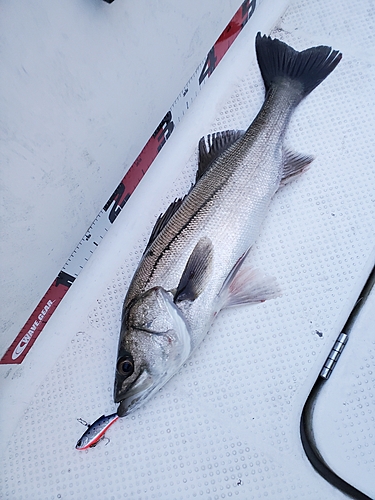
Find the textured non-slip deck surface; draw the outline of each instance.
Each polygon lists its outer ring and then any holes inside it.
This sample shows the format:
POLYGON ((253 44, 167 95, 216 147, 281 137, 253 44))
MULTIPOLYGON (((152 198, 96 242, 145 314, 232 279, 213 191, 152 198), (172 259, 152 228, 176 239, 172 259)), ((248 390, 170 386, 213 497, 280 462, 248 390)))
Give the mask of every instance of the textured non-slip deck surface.
MULTIPOLYGON (((262 103, 264 90, 252 50, 258 19, 256 15, 223 61, 126 206, 117 222, 34 346, 29 364, 3 372, 6 383, 22 394, 33 371, 40 369, 35 357, 40 352, 40 365, 56 338, 60 351, 38 385, 25 410, 7 417, 16 420, 2 450, 0 482, 0 498, 9 499, 212 499, 337 499, 346 497, 324 481, 312 468, 304 454, 299 435, 299 419, 304 402, 371 269, 375 255, 375 191, 374 136, 375 40, 373 29, 375 6, 369 1, 298 0, 292 3, 270 34, 301 50, 313 45, 327 44, 342 51, 345 57, 331 76, 308 97, 296 111, 287 135, 287 143, 294 149, 317 157, 308 172, 276 194, 260 237, 249 256, 255 267, 277 278, 283 296, 256 306, 239 308, 221 313, 204 342, 174 378, 153 399, 134 414, 116 422, 96 448, 80 453, 73 447, 85 428, 75 419, 93 420, 116 409, 111 397, 122 301, 156 218, 174 198, 186 192, 195 175, 197 154, 194 149, 202 133, 248 126, 262 103), (63 331, 68 336, 65 344, 60 340, 63 331)), ((354 362, 351 377, 356 379, 342 398, 329 398, 342 409, 320 406, 316 424, 331 466, 343 474, 353 473, 346 479, 370 496, 375 497, 374 336, 368 328, 355 334, 350 349, 354 362), (332 446, 327 442, 332 433, 332 446)), ((336 395, 340 381, 333 373, 330 382, 336 395)))
POLYGON ((330 467, 349 482, 365 492, 372 498, 374 497, 374 476, 375 460, 374 451, 375 411, 375 379, 374 375, 375 361, 375 329, 374 322, 375 300, 375 289, 373 289, 350 333, 349 342, 338 364, 317 400, 313 417, 313 426, 318 447, 330 467))

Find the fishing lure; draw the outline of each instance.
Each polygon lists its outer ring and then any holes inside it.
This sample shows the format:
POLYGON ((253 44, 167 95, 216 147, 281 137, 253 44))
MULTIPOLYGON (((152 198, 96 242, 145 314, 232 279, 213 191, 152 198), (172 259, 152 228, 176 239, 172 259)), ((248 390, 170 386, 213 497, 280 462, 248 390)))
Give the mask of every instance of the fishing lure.
POLYGON ((105 433, 108 429, 114 422, 118 420, 119 416, 115 413, 107 416, 103 415, 94 422, 93 424, 89 425, 81 420, 79 419, 80 422, 89 427, 78 441, 76 445, 76 450, 84 450, 95 446, 101 438, 103 438, 105 433))

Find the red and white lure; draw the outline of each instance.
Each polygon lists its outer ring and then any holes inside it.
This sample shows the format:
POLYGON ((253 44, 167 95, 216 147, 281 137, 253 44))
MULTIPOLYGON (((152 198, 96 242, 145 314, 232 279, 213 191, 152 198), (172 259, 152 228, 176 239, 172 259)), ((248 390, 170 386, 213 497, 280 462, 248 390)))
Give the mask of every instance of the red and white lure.
POLYGON ((78 420, 89 427, 78 441, 76 445, 76 450, 84 450, 96 446, 99 440, 103 438, 105 434, 108 429, 114 422, 118 420, 119 416, 115 413, 107 416, 103 415, 90 425, 80 419, 78 420))

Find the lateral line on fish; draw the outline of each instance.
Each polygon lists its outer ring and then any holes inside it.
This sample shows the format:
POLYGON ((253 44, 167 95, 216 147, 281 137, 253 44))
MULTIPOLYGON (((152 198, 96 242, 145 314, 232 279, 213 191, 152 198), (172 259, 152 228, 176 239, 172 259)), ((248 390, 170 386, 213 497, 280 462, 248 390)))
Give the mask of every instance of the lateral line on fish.
POLYGON ((258 33, 255 40, 256 52, 266 91, 263 105, 244 135, 231 150, 222 151, 189 193, 182 204, 157 235, 148 255, 144 254, 130 285, 125 300, 129 302, 134 299, 130 313, 121 326, 114 389, 114 401, 120 404, 116 414, 123 417, 136 410, 153 396, 180 367, 190 346, 192 351, 202 342, 221 307, 260 302, 276 297, 279 292, 274 280, 249 267, 240 268, 244 251, 254 245, 268 212, 271 200, 279 188, 282 178, 286 182, 303 171, 303 167, 310 158, 292 155, 289 166, 284 144, 285 133, 295 106, 329 75, 341 60, 341 54, 327 46, 318 46, 299 52, 285 43, 258 33), (122 356, 128 352, 132 360, 130 369, 121 368, 122 356), (180 276, 180 280, 172 301, 171 290, 180 276), (213 251, 217 257, 211 271, 213 251), (141 330, 150 331, 153 335, 143 335, 141 330), (137 380, 141 377, 149 383, 142 384, 137 380), (229 287, 223 291, 223 283, 229 287))
POLYGON ((71 254, 58 274, 0 360, 0 364, 21 364, 52 315, 84 267, 103 239, 143 177, 171 135, 176 126, 180 122, 193 101, 217 67, 232 44, 245 27, 255 11, 256 0, 248 0, 242 3, 213 45, 197 67, 142 149, 104 206, 97 215, 71 254), (43 315, 43 322, 38 318, 43 315), (226 33, 230 33, 229 39, 226 33))
MULTIPOLYGON (((194 212, 192 215, 171 239, 167 245, 162 249, 157 259, 154 261, 151 272, 144 286, 150 285, 149 284, 157 270, 157 265, 165 256, 166 252, 170 250, 172 245, 175 241, 192 221, 199 216, 199 213, 212 199, 223 188, 234 173, 228 169, 226 169, 225 174, 217 188, 212 191, 207 199, 197 207, 194 207, 194 212)), ((190 200, 186 198, 184 198, 183 202, 172 218, 170 222, 185 210, 186 210, 186 206, 190 200)), ((152 248, 154 244, 157 245, 158 241, 163 237, 165 230, 163 230, 154 241, 148 250, 149 251, 153 252, 152 248)), ((233 152, 228 149, 224 153, 224 154, 228 152, 229 155, 233 152)), ((193 190, 197 185, 201 179, 193 186, 193 190)), ((257 119, 258 114, 253 120, 257 119)), ((255 174, 255 170, 253 174, 255 174)))
MULTIPOLYGON (((169 251, 172 245, 181 234, 199 214, 199 210, 203 208, 211 201, 212 197, 216 194, 221 190, 224 185, 225 187, 226 178, 219 186, 219 187, 212 192, 210 198, 207 199, 202 203, 191 217, 178 231, 172 238, 168 244, 160 253, 155 261, 150 275, 146 282, 146 287, 150 283, 157 269, 157 265, 160 261, 164 257, 166 252, 169 251)), ((185 207, 183 203, 174 216, 175 218, 179 212, 185 207)), ((164 229, 160 234, 155 240, 155 244, 157 244, 158 239, 162 237, 164 229)), ((152 244, 150 248, 152 248, 152 244)))
MULTIPOLYGON (((157 271, 157 267, 159 263, 171 249, 176 240, 180 237, 183 232, 191 223, 195 218, 199 217, 199 213, 207 204, 211 202, 214 196, 219 193, 222 188, 225 188, 227 181, 236 173, 228 168, 221 167, 225 174, 222 178, 220 183, 200 205, 194 207, 194 211, 190 217, 186 221, 182 227, 178 230, 176 234, 171 236, 169 243, 160 250, 160 254, 153 263, 150 273, 145 283, 145 288, 149 285, 157 271)), ((170 221, 172 224, 172 220, 182 214, 183 211, 187 209, 186 205, 191 201, 185 196, 181 205, 173 216, 170 221)), ((149 255, 151 258, 151 252, 154 254, 153 246, 158 244, 165 234, 165 227, 162 232, 157 236, 148 250, 145 255, 149 255)), ((229 148, 222 153, 230 155, 234 152, 229 148)), ((261 109, 254 119, 252 123, 254 123, 262 111, 264 104, 261 109)), ((192 191, 204 177, 204 176, 193 186, 192 191)), ((252 177, 257 173, 254 170, 252 177)), ((130 303, 126 306, 129 307, 130 303)))

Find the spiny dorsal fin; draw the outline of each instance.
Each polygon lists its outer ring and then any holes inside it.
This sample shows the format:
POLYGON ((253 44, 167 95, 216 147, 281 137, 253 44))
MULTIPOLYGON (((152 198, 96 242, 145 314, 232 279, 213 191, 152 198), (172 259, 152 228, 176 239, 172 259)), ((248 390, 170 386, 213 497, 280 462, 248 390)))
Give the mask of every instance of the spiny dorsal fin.
POLYGON ((163 214, 160 214, 151 233, 150 237, 145 249, 144 254, 167 224, 172 217, 177 211, 181 205, 185 197, 175 199, 163 214))
POLYGON ((207 237, 202 237, 197 243, 188 260, 182 275, 175 294, 174 301, 176 303, 186 300, 193 301, 201 294, 211 273, 213 256, 213 245, 211 240, 207 237))
POLYGON ((241 130, 228 130, 226 131, 218 132, 207 136, 207 143, 204 137, 201 138, 199 142, 199 153, 198 170, 196 176, 196 182, 202 177, 212 164, 218 157, 221 154, 239 139, 245 132, 241 130))

